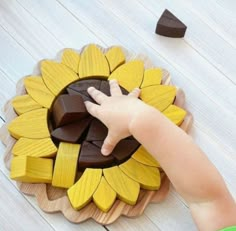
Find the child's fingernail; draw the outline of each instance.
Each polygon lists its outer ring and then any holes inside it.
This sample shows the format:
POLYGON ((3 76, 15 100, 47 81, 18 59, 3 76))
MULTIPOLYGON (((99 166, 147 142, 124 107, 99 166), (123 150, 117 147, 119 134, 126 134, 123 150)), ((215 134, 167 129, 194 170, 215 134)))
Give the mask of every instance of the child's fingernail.
POLYGON ((102 154, 106 156, 109 155, 109 150, 105 148, 102 148, 101 153, 102 151, 102 154))

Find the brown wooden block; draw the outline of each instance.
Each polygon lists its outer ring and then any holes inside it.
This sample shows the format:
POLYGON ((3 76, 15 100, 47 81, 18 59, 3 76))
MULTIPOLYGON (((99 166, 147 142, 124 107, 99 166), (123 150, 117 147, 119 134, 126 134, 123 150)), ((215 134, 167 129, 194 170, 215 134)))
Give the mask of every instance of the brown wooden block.
POLYGON ((56 128, 79 120, 87 116, 89 114, 88 113, 84 104, 83 98, 79 95, 60 95, 56 100, 53 106, 53 117, 56 128))
MULTIPOLYGON (((129 159, 138 148, 140 146, 139 142, 135 140, 131 140, 127 139, 128 140, 121 140, 116 146, 112 152, 111 155, 114 157, 117 164, 120 164, 124 162, 129 159)), ((101 148, 103 144, 103 141, 93 141, 93 144, 101 148)))
POLYGON ((93 144, 85 141, 82 145, 81 148, 79 159, 79 169, 82 170, 86 168, 100 168, 109 167, 113 165, 114 161, 114 157, 111 155, 107 156, 103 156, 101 152, 101 151, 102 150, 93 144))
POLYGON ((80 95, 83 99, 83 101, 89 101, 95 103, 96 103, 92 98, 92 97, 82 94, 81 93, 70 88, 67 88, 67 91, 69 95, 80 95))
POLYGON ((157 21, 156 32, 157 34, 162 35, 168 37, 179 38, 184 37, 185 33, 187 28, 185 24, 182 22, 174 15, 169 11, 166 9, 161 16, 158 22, 157 21))
POLYGON ((89 125, 92 119, 93 118, 89 117, 81 120, 58 128, 52 131, 51 136, 57 140, 71 143, 77 143, 82 136, 85 131, 89 125))
POLYGON ((91 125, 90 125, 86 139, 86 141, 103 141, 106 137, 108 133, 108 129, 107 128, 103 123, 96 119, 94 119, 91 123, 91 125))
POLYGON ((88 80, 84 80, 78 81, 69 85, 68 88, 75 90, 73 91, 83 92, 87 92, 87 89, 90 87, 95 87, 96 89, 100 89, 101 80, 93 79, 86 79, 88 80))
MULTIPOLYGON (((111 95, 110 92, 110 88, 109 81, 102 81, 100 87, 100 91, 101 91, 105 94, 109 96, 111 95)), ((120 86, 122 93, 122 94, 127 95, 129 92, 122 87, 120 86)))

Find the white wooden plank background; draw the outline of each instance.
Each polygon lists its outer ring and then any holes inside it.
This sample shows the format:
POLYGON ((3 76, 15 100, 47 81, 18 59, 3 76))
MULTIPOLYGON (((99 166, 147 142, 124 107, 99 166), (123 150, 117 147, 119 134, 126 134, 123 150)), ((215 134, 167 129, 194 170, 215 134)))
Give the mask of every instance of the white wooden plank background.
MULTIPOLYGON (((117 44, 122 45, 133 52, 146 54, 156 66, 161 66, 170 71, 174 83, 184 89, 186 96, 186 107, 194 114, 194 123, 191 133, 197 144, 201 147, 223 176, 230 191, 236 200, 236 83, 236 2, 232 0, 211 0, 207 1, 199 0, 145 0, 91 0, 87 1, 79 0, 40 0, 0 0, 0 107, 15 94, 15 85, 20 78, 31 73, 37 62, 42 59, 53 59, 61 48, 69 47, 78 49, 84 45, 91 42, 106 46, 117 44), (157 21, 165 8, 169 9, 189 26, 184 39, 172 39, 159 36, 154 33, 157 21)), ((180 196, 172 188, 167 200, 158 205, 154 204, 149 206, 141 217, 135 219, 121 218, 113 224, 104 227, 91 220, 81 224, 73 224, 69 222, 60 214, 46 214, 39 209, 34 198, 23 195, 17 190, 15 183, 10 180, 1 155, 0 168, 0 230, 105 230, 190 230, 196 229, 186 204, 180 196)), ((0 111, 0 125, 4 124, 4 115, 0 111)), ((4 147, 1 143, 0 148, 2 155, 4 152, 4 147)))

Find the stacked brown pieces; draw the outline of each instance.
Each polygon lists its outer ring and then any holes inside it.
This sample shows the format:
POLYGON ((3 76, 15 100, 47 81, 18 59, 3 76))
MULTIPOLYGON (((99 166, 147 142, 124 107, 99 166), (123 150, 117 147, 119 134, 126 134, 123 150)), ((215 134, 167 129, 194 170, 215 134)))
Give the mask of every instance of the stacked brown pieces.
MULTIPOLYGON (((107 95, 110 95, 109 82, 105 80, 93 79, 87 79, 75 82, 69 85, 67 89, 68 94, 59 95, 53 104, 52 111, 51 121, 54 126, 54 130, 50 133, 55 141, 60 142, 77 143, 81 144, 78 163, 79 170, 82 171, 88 168, 104 168, 113 166, 122 163, 130 158, 140 145, 134 138, 130 137, 128 139, 120 141, 110 156, 103 156, 101 153, 101 148, 105 138, 106 138, 108 131, 107 127, 102 122, 88 114, 85 106, 84 101, 88 100, 94 102, 87 92, 88 87, 92 86, 101 91, 107 95)), ((124 95, 129 93, 123 88, 121 88, 124 95)))

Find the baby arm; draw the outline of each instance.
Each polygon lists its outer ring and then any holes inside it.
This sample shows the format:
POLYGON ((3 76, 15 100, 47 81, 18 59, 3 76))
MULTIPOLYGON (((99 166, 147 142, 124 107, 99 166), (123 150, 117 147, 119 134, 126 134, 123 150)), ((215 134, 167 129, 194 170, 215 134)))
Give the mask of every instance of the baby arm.
POLYGON ((102 148, 102 154, 109 155, 117 143, 122 139, 128 136, 133 135, 159 162, 171 181, 177 191, 188 203, 193 217, 200 230, 215 230, 236 224, 236 206, 232 197, 228 191, 222 178, 214 166, 188 135, 176 126, 157 110, 138 99, 140 90, 136 89, 127 96, 122 95, 121 91, 116 81, 110 81, 111 98, 105 95, 99 91, 93 88, 88 89, 89 93, 99 105, 90 102, 86 102, 86 106, 89 113, 101 120, 107 126, 109 131, 102 148))

